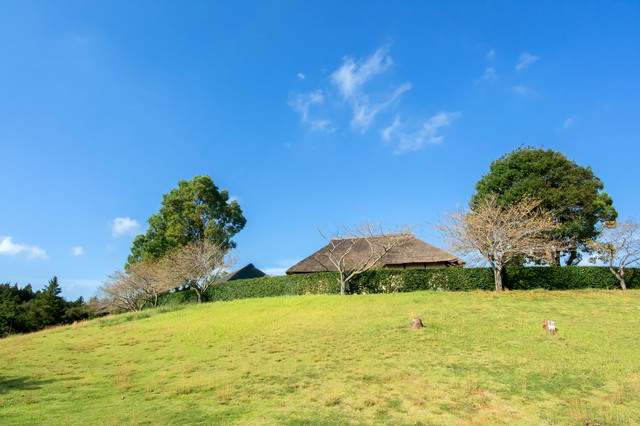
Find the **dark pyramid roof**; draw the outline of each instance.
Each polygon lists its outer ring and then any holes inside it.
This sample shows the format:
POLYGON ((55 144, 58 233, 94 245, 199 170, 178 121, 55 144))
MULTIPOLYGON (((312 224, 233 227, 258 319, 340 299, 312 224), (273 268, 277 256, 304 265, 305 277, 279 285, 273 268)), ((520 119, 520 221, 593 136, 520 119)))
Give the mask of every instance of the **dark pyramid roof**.
POLYGON ((266 275, 265 273, 258 269, 251 263, 224 276, 215 282, 215 284, 222 283, 228 281, 236 280, 241 279, 256 278, 261 277, 266 275))

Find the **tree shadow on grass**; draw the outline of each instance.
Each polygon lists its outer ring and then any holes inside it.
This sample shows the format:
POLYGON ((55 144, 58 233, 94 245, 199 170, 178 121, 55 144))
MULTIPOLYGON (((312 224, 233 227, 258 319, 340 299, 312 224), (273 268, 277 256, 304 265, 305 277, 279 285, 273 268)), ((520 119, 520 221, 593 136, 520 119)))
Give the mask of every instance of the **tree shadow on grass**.
POLYGON ((7 392, 13 391, 36 390, 40 388, 44 385, 54 382, 56 380, 50 379, 42 380, 38 379, 34 379, 30 377, 26 376, 22 376, 10 377, 0 376, 0 394, 9 393, 7 392))

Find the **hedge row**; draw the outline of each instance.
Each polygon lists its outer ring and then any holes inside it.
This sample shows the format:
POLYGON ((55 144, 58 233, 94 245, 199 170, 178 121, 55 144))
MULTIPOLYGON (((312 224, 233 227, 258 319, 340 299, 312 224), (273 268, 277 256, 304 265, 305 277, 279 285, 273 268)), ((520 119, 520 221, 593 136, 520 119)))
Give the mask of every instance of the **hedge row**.
MULTIPOLYGON (((347 293, 352 294, 361 294, 407 292, 425 290, 456 291, 491 290, 495 289, 493 273, 490 268, 444 268, 438 269, 406 270, 402 271, 380 270, 369 271, 354 278, 348 285, 347 293)), ((210 287, 204 295, 205 301, 220 301, 247 298, 313 294, 339 294, 339 284, 336 280, 336 273, 318 273, 256 278, 230 281, 210 287)), ((515 266, 505 268, 503 284, 511 290, 545 289, 550 290, 569 290, 589 288, 600 289, 620 289, 619 282, 607 267, 523 267, 515 266)), ((194 291, 180 291, 162 296, 158 303, 163 305, 195 302, 197 298, 194 291)), ((626 279, 628 288, 640 288, 640 268, 626 269, 626 279)))

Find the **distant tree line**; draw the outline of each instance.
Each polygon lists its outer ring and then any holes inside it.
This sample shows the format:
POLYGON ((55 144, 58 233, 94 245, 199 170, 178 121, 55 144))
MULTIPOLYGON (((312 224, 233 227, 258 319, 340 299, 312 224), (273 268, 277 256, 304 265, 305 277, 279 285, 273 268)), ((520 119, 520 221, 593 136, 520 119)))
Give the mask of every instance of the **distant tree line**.
POLYGON ((0 284, 0 338, 11 334, 24 333, 41 330, 48 327, 71 323, 92 317, 92 309, 81 297, 74 301, 67 301, 60 295, 61 291, 57 277, 54 276, 45 288, 34 292, 30 284, 22 288, 16 284, 12 285, 8 283, 0 284))

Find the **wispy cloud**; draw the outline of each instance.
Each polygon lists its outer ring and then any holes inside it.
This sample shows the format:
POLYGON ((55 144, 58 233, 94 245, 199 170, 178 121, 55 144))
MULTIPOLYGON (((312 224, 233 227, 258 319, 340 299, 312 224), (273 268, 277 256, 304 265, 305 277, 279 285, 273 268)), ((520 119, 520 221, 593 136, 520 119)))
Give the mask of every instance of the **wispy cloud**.
POLYGON ((301 115, 302 121, 309 124, 312 130, 327 130, 330 123, 330 120, 324 119, 310 118, 309 110, 313 104, 321 105, 324 101, 324 96, 321 89, 318 89, 312 92, 304 94, 298 93, 290 97, 289 104, 293 109, 301 115))
POLYGON ((527 52, 523 52, 520 56, 515 68, 517 72, 529 66, 539 60, 541 58, 538 56, 534 56, 530 54, 527 52))
POLYGON ((94 294, 97 289, 103 282, 98 280, 86 279, 80 279, 72 278, 60 277, 60 281, 63 292, 67 297, 75 297, 82 296, 86 298, 91 297, 88 295, 94 294))
POLYGON ((260 269, 266 274, 274 276, 285 275, 287 269, 301 261, 303 259, 298 258, 294 259, 285 259, 277 261, 276 265, 269 267, 260 269))
POLYGON ((577 117, 576 115, 572 115, 565 120, 563 124, 563 129, 567 129, 568 128, 574 124, 577 117))
POLYGON ((461 115, 459 112, 440 112, 427 120, 421 122, 412 130, 407 128, 408 126, 397 119, 388 127, 380 131, 383 139, 387 141, 397 141, 398 146, 393 154, 400 154, 412 151, 420 150, 425 144, 440 144, 443 140, 443 136, 437 135, 439 128, 448 126, 461 115))
POLYGON ((515 86, 511 89, 514 94, 521 96, 531 96, 535 94, 533 90, 526 86, 520 85, 516 86, 515 86))
POLYGON ((485 82, 492 83, 496 81, 498 77, 496 72, 494 68, 492 67, 487 67, 482 77, 481 77, 475 82, 477 83, 481 83, 485 82))
POLYGON ((411 83, 407 82, 402 84, 391 93, 370 93, 364 90, 363 86, 374 77, 383 73, 393 65, 393 60, 388 54, 388 47, 379 48, 372 56, 357 62, 349 56, 344 57, 342 66, 331 74, 331 80, 345 100, 351 105, 352 111, 351 127, 364 132, 373 124, 378 114, 389 107, 398 100, 401 95, 411 89, 411 83))
POLYGON ((397 129, 399 129, 402 125, 402 124, 399 119, 400 118, 396 118, 393 123, 389 126, 379 131, 383 140, 388 142, 392 140, 392 135, 393 137, 396 133, 397 129))
POLYGON ((371 103, 366 96, 354 102, 354 106, 353 108, 354 114, 350 124, 354 128, 359 128, 363 131, 367 129, 373 122, 377 114, 388 107, 393 103, 405 92, 411 89, 411 83, 405 83, 395 90, 390 97, 380 103, 371 103))
POLYGON ((298 73, 297 76, 299 80, 305 80, 305 75, 302 73, 298 73))
POLYGON ((36 246, 32 246, 25 244, 16 244, 12 242, 12 238, 7 236, 8 237, 2 237, 0 241, 0 255, 5 255, 14 256, 22 253, 26 254, 27 259, 33 259, 38 258, 47 259, 48 257, 46 251, 36 246))
MULTIPOLYGON (((344 106, 348 107, 351 114, 349 122, 351 130, 364 133, 371 127, 378 126, 381 137, 384 141, 398 143, 397 153, 421 149, 424 145, 441 142, 442 138, 436 134, 440 127, 449 125, 460 113, 454 112, 442 112, 426 119, 411 118, 412 125, 404 123, 398 118, 386 127, 383 120, 391 118, 383 112, 393 109, 397 115, 401 112, 401 97, 412 89, 411 81, 398 84, 386 85, 381 89, 379 77, 386 73, 394 64, 387 47, 381 47, 368 57, 357 60, 349 56, 343 57, 341 65, 330 74, 330 86, 304 94, 300 93, 290 96, 289 104, 313 130, 321 130, 331 132, 336 130, 334 123, 344 122, 342 117, 333 117, 344 112, 344 106), (327 118, 319 119, 311 112, 321 108, 327 118), (326 97, 334 102, 325 102, 326 97)), ((496 79, 496 73, 492 67, 485 71, 486 79, 496 79)))
POLYGON ((371 56, 363 62, 357 63, 351 57, 345 56, 343 59, 343 65, 331 74, 332 82, 337 85, 344 98, 350 98, 356 94, 364 84, 376 75, 381 74, 394 64, 388 53, 388 48, 384 47, 379 49, 371 56))
POLYGON ((77 247, 72 247, 71 251, 74 256, 79 256, 84 254, 84 252, 83 247, 79 246, 75 246, 77 247))
POLYGON ((496 53, 494 49, 493 48, 487 53, 486 58, 489 60, 494 60, 495 58, 496 53))
POLYGON ((133 236, 139 233, 141 228, 140 223, 137 221, 128 217, 122 218, 123 217, 118 217, 111 222, 112 234, 114 238, 125 235, 133 236))

